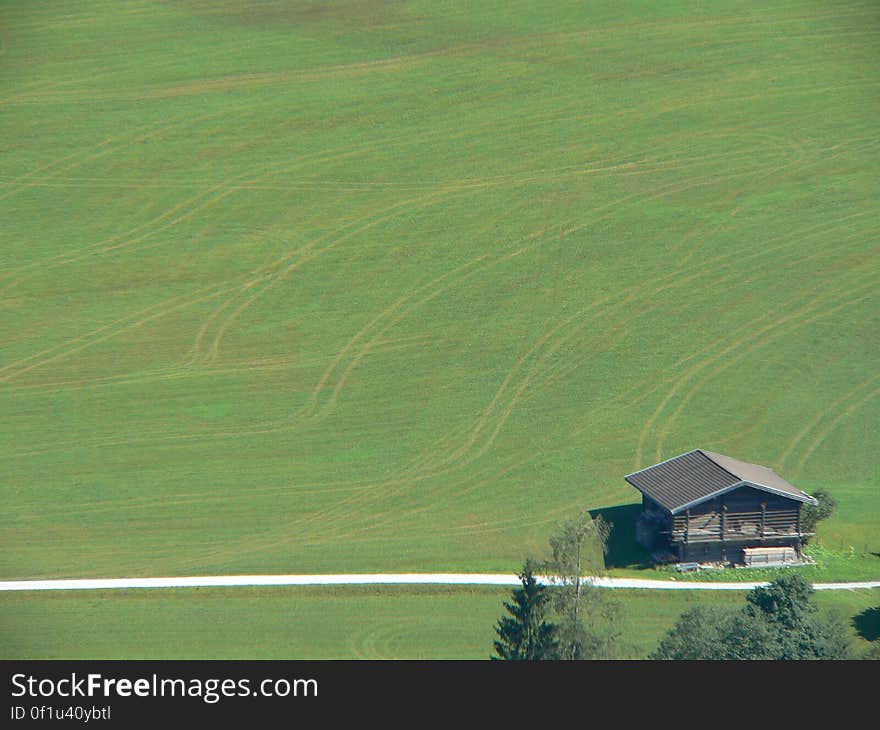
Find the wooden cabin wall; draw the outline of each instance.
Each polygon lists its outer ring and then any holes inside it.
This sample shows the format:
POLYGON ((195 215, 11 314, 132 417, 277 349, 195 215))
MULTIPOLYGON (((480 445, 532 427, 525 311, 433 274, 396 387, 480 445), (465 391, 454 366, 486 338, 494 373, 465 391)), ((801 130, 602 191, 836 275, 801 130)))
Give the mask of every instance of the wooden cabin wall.
POLYGON ((715 499, 698 504, 686 511, 673 516, 672 525, 672 540, 686 540, 692 542, 721 540, 722 520, 724 527, 724 539, 770 538, 774 536, 796 535, 800 528, 800 502, 749 487, 741 487, 715 499))

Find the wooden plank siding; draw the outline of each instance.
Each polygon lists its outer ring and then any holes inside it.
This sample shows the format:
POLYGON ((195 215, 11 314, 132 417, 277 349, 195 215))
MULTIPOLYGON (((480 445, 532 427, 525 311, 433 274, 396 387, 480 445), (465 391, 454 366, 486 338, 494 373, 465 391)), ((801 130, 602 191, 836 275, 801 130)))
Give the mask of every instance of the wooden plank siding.
POLYGON ((714 499, 702 503, 673 516, 669 537, 674 542, 756 541, 773 540, 782 537, 800 538, 800 503, 745 486, 714 499))

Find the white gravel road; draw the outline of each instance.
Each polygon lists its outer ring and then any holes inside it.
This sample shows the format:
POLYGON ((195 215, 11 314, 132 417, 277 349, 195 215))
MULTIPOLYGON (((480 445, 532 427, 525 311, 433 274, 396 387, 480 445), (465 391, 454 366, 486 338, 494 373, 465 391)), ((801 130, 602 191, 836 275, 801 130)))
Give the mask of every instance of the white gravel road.
MULTIPOLYGON (((248 575, 141 578, 65 579, 0 581, 0 591, 95 590, 147 588, 180 588, 270 586, 386 585, 480 585, 513 586, 520 584, 518 576, 501 573, 480 574, 460 573, 402 573, 398 574, 332 574, 248 575)), ((600 587, 663 590, 747 590, 767 584, 762 582, 705 582, 686 580, 666 580, 600 577, 584 579, 600 587)), ((818 583, 813 586, 816 590, 848 590, 880 588, 880 580, 858 582, 818 583)))

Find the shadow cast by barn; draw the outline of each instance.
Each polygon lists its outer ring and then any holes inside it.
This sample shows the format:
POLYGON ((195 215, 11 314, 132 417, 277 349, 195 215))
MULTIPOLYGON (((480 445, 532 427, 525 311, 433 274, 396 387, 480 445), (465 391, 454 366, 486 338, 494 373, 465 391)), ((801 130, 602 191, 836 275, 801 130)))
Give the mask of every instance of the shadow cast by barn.
POLYGON ((604 520, 611 525, 611 531, 608 539, 605 560, 606 568, 647 568, 653 565, 648 552, 636 542, 636 523, 642 511, 641 503, 629 504, 598 508, 589 511, 593 519, 601 515, 604 520))

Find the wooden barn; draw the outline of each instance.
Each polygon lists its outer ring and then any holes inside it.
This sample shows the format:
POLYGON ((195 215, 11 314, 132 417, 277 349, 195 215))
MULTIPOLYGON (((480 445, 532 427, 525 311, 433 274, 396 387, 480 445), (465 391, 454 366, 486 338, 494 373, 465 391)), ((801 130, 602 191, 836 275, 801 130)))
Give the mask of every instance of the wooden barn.
POLYGON ((648 549, 682 563, 729 563, 747 565, 770 565, 801 561, 803 540, 811 534, 801 532, 801 508, 805 503, 816 504, 815 499, 786 481, 771 469, 708 451, 697 449, 625 476, 626 480, 643 494, 643 509, 637 528, 637 538, 648 549))

